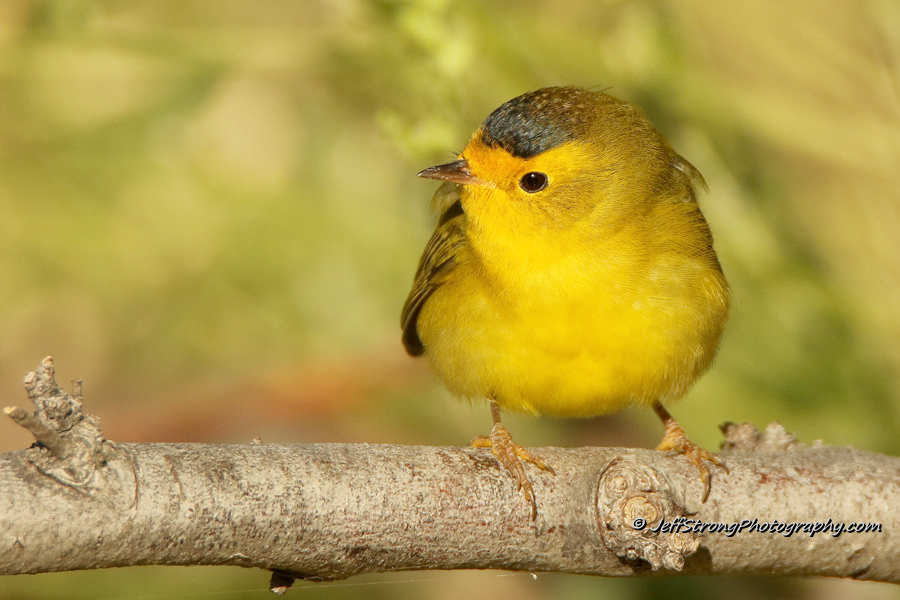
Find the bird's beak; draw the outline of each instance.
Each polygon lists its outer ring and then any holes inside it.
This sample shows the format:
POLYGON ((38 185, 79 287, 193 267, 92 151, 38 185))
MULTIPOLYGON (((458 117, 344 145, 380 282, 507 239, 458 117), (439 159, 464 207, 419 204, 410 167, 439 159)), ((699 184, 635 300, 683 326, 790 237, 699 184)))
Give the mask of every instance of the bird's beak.
POLYGON ((470 170, 468 163, 464 158, 453 162, 428 168, 418 173, 419 177, 451 182, 464 185, 486 185, 486 183, 476 177, 470 170))

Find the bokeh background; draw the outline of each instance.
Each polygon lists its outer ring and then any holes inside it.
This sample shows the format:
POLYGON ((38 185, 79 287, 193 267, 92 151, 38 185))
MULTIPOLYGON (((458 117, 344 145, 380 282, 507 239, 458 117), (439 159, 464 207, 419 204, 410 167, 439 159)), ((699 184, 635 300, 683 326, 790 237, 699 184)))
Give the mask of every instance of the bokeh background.
MULTIPOLYGON (((51 353, 61 381, 83 377, 88 409, 100 417, 107 437, 122 441, 269 442, 382 442, 458 446, 489 429, 488 408, 455 401, 400 345, 398 320, 418 259, 435 223, 427 208, 435 183, 415 178, 417 170, 449 159, 493 108, 517 94, 548 85, 571 84, 600 88, 642 106, 675 148, 700 169, 712 190, 700 200, 737 301, 716 367, 673 412, 697 443, 716 449, 723 421, 781 422, 801 438, 895 454, 900 450, 900 11, 897 0, 755 2, 558 0, 451 2, 447 0, 234 0, 125 2, 118 0, 3 1, 0 5, 0 405, 24 404, 21 378, 51 353)), ((677 577, 617 580, 574 576, 454 572, 377 575, 290 592, 302 598, 656 598, 898 598, 897 587, 859 582, 677 577)), ((264 598, 267 574, 235 568, 136 568, 0 579, 1 599, 264 598)), ((592 420, 504 419, 521 444, 655 446, 662 428, 648 409, 592 420)), ((24 431, 0 421, 0 452, 26 447, 32 441, 24 431)))

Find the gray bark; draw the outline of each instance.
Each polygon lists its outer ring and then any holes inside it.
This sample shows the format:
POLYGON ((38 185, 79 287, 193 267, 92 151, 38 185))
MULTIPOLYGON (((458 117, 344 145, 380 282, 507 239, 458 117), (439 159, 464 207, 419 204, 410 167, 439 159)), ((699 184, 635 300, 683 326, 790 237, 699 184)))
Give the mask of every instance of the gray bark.
POLYGON ((533 521, 529 504, 487 449, 356 444, 271 445, 129 444, 105 441, 94 418, 82 412, 79 390, 72 396, 57 387, 50 358, 26 378, 26 390, 39 409, 33 414, 19 408, 6 408, 7 414, 36 435, 36 447, 0 455, 0 575, 139 565, 233 565, 273 570, 272 588, 283 592, 294 577, 326 581, 369 572, 420 569, 495 569, 631 576, 655 573, 813 575, 900 582, 900 459, 847 448, 802 445, 775 423, 763 435, 747 424, 726 426, 727 441, 721 454, 731 473, 714 468, 711 497, 704 504, 697 469, 687 458, 649 450, 612 448, 536 449, 556 471, 556 476, 528 467, 540 511, 533 521), (813 531, 816 523, 837 525, 859 523, 879 525, 869 532, 813 531), (810 524, 793 533, 751 530, 761 524, 810 524), (698 522, 744 528, 729 536, 727 531, 696 531, 698 522), (693 520, 678 531, 664 530, 679 517, 693 520), (635 529, 636 518, 647 524, 635 529))

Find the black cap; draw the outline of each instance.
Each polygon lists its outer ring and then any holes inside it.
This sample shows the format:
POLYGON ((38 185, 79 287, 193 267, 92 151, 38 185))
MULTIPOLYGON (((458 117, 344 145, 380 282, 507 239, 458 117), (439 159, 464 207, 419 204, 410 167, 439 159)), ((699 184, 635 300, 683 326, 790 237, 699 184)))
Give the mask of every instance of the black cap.
POLYGON ((575 87, 548 87, 521 95, 508 101, 492 112, 482 125, 483 141, 490 146, 501 146, 515 156, 529 158, 584 135, 595 112, 599 94, 575 87))

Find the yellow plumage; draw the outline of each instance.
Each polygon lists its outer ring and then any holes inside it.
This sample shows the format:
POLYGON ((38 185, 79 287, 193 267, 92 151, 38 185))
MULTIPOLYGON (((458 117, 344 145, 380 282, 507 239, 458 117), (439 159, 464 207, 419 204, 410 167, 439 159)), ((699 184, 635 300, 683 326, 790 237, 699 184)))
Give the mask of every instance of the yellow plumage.
POLYGON ((413 289, 403 311, 404 343, 412 355, 425 354, 435 372, 453 392, 472 398, 487 397, 506 409, 553 416, 592 416, 612 412, 632 403, 647 404, 681 398, 713 361, 728 312, 729 291, 713 248, 711 234, 695 198, 694 186, 704 184, 701 175, 654 130, 640 110, 607 95, 574 88, 549 88, 515 98, 495 111, 474 135, 456 162, 428 169, 419 175, 446 181, 434 197, 441 219, 421 261, 413 289))

